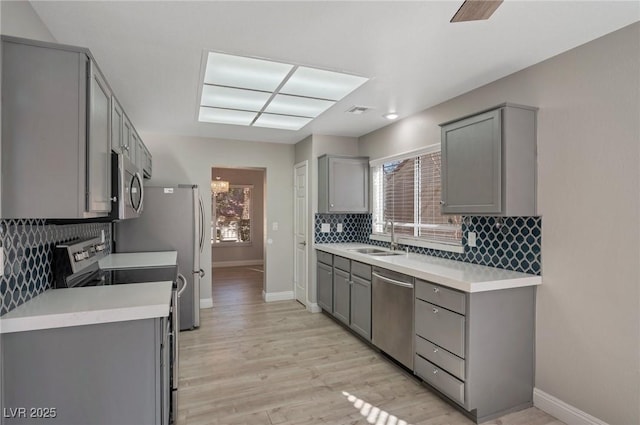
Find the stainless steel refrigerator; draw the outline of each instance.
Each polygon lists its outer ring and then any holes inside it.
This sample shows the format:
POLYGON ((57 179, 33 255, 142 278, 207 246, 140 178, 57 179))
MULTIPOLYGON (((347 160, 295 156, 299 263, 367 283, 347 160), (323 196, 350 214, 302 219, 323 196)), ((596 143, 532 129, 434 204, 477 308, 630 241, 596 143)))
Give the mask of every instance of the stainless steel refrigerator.
POLYGON ((178 272, 186 277, 186 286, 180 291, 179 308, 181 331, 199 327, 200 291, 200 279, 204 276, 204 272, 200 267, 200 256, 204 242, 204 209, 196 185, 159 186, 144 186, 144 209, 140 217, 115 223, 115 252, 145 252, 174 250, 178 252, 178 272))

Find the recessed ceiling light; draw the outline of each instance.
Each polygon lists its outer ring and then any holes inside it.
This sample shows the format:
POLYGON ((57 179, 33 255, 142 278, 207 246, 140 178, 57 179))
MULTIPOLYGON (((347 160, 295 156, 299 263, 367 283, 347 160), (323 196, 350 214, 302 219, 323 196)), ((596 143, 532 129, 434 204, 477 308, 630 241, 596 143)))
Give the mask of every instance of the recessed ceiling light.
POLYGON ((299 130, 313 120, 312 118, 308 118, 284 115, 268 114, 263 113, 258 118, 253 125, 259 127, 265 127, 292 130, 299 130))
POLYGON ((282 114, 315 118, 331 106, 336 102, 331 101, 302 97, 277 94, 266 108, 264 112, 282 114))
POLYGON ((251 125, 257 114, 254 112, 239 111, 224 109, 204 107, 201 107, 199 113, 199 121, 203 122, 218 123, 241 125, 251 125))
POLYGON ((385 118, 389 120, 394 120, 398 118, 398 114, 394 112, 391 112, 384 115, 382 116, 385 118))
POLYGON ((208 52, 199 107, 199 121, 207 122, 298 130, 325 111, 368 80, 367 78, 289 64, 212 52, 208 52))

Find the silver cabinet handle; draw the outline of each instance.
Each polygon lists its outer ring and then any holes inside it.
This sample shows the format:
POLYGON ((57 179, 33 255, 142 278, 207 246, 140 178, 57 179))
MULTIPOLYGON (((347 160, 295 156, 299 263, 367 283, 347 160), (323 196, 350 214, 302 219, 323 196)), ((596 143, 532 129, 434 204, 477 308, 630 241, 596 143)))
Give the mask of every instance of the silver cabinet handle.
POLYGON ((439 288, 435 287, 434 286, 433 291, 434 293, 438 293, 440 292, 439 288))
POLYGON ((434 369, 433 372, 433 374, 437 374, 438 370, 436 369, 434 369))
POLYGON ((436 308, 432 308, 434 309, 432 310, 434 314, 436 314, 440 311, 436 308))
POLYGON ((407 283, 385 277, 374 272, 372 272, 372 275, 377 278, 389 283, 399 286, 410 288, 414 288, 414 285, 411 283, 407 283))
POLYGON ((436 348, 434 348, 433 351, 434 354, 438 352, 438 349, 436 348))
POLYGON ((300 242, 299 245, 306 246, 306 244, 307 246, 306 241, 302 241, 304 242, 300 242))
POLYGON ((204 277, 205 275, 205 271, 203 269, 199 269, 199 271, 195 273, 198 273, 200 278, 204 277))
POLYGON ((441 200, 440 203, 441 205, 445 205, 445 201, 443 200, 441 200))

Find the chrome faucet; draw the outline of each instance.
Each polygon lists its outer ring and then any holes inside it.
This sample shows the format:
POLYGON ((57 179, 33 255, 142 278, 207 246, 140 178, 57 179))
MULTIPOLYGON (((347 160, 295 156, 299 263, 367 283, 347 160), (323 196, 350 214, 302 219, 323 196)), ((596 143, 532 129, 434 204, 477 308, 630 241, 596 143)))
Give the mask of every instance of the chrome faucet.
POLYGON ((398 243, 396 239, 395 238, 395 228, 393 220, 389 220, 390 227, 391 233, 391 239, 390 248, 391 250, 395 250, 398 249, 398 243))

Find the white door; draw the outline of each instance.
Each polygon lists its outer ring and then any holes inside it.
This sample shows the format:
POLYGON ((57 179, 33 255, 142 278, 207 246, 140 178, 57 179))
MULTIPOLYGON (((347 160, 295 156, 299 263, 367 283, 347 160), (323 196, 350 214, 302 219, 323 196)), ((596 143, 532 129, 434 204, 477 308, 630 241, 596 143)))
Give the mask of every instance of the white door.
POLYGON ((309 245, 307 235, 307 198, 308 194, 307 161, 294 165, 294 191, 295 195, 294 204, 294 218, 295 250, 294 273, 295 298, 304 305, 308 306, 307 297, 307 262, 309 245))

